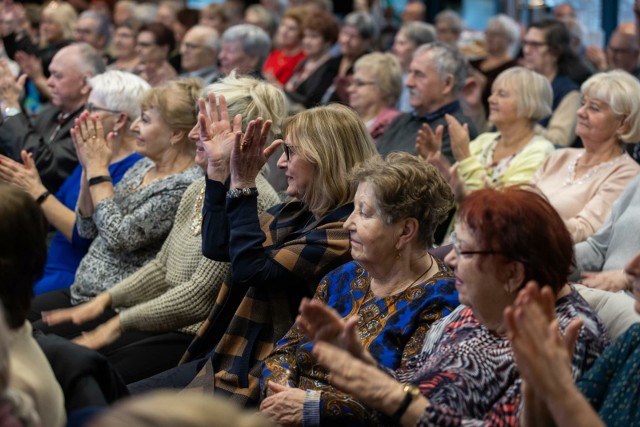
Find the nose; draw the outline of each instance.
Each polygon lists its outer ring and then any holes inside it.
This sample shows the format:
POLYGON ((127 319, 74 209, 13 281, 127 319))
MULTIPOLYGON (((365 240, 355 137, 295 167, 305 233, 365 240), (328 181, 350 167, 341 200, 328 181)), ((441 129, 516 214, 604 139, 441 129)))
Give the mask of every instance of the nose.
POLYGON ((582 105, 577 111, 577 115, 580 117, 584 117, 586 115, 585 113, 586 109, 586 105, 582 105))
POLYGON ((190 131, 188 135, 189 140, 193 142, 197 142, 199 140, 200 128, 198 121, 190 131))
POLYGON ((452 247, 449 253, 445 256, 444 261, 445 263, 450 269, 455 271, 457 267, 457 261, 458 261, 454 248, 452 247))
POLYGON ((288 165, 288 161, 284 152, 283 152, 279 158, 277 162, 277 164, 278 168, 282 169, 286 169, 288 165))
POLYGON ((49 87, 53 87, 53 83, 52 78, 54 77, 50 76, 46 81, 47 86, 49 87))
POLYGON ((138 116, 132 123, 130 127, 130 129, 133 133, 138 134, 139 132, 139 122, 140 118, 138 116))
POLYGON ((354 213, 352 210, 352 212, 343 224, 343 228, 350 231, 355 231, 355 224, 352 218, 353 218, 354 213))

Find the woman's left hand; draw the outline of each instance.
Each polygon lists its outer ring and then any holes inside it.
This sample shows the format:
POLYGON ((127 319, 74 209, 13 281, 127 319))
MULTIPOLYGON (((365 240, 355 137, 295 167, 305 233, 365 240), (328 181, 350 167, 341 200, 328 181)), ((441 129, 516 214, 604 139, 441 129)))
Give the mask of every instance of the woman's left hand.
POLYGON ((83 332, 82 335, 73 340, 76 344, 95 350, 102 348, 112 343, 121 336, 122 332, 121 331, 119 316, 116 316, 108 320, 108 321, 89 332, 83 332))
POLYGON ((623 270, 608 270, 610 271, 594 272, 581 272, 581 283, 587 287, 600 289, 602 290, 616 292, 630 289, 632 282, 630 276, 626 274, 623 270))
POLYGON ((468 126, 467 124, 462 125, 452 116, 446 113, 445 118, 447 122, 452 151, 454 156, 457 161, 461 161, 471 156, 469 146, 470 140, 468 126))
POLYGON ((112 151, 112 134, 105 137, 102 124, 98 115, 92 116, 87 112, 83 112, 76 121, 75 126, 71 132, 75 143, 79 158, 89 178, 98 175, 108 175, 108 167, 111 161, 112 151))
POLYGON ((265 150, 265 147, 271 126, 272 122, 269 120, 265 121, 260 117, 249 123, 245 133, 237 132, 236 137, 235 144, 232 151, 230 163, 231 167, 231 188, 241 188, 256 187, 255 180, 267 160, 265 153, 270 153, 269 149, 265 150))
POLYGON ((7 157, 0 155, 0 180, 16 186, 29 194, 35 199, 47 190, 42 183, 33 159, 32 154, 22 150, 21 155, 23 163, 19 163, 7 157))
POLYGON ((272 394, 263 400, 260 406, 260 411, 271 420, 279 425, 290 426, 301 426, 303 422, 303 408, 305 396, 305 391, 301 389, 289 387, 276 383, 270 381, 267 386, 272 394))

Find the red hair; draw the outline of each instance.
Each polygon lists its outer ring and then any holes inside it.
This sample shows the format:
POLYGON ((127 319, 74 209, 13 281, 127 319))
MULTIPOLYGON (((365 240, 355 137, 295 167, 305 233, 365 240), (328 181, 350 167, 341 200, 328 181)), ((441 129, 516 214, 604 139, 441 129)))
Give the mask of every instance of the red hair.
POLYGON ((557 292, 566 282, 574 262, 573 241, 563 221, 555 210, 544 197, 529 189, 514 187, 509 187, 502 189, 484 189, 473 192, 465 198, 460 207, 459 219, 473 234, 481 248, 498 252, 507 259, 517 261, 524 265, 525 273, 525 280, 522 285, 531 280, 537 281, 541 286, 549 285, 557 292))

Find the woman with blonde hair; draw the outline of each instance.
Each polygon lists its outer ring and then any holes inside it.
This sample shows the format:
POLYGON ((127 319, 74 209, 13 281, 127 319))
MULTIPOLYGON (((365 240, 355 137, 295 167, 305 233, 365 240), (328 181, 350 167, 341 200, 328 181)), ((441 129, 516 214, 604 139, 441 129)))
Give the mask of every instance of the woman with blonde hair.
POLYGON ((402 91, 402 70, 397 59, 392 54, 376 52, 364 55, 354 63, 354 73, 348 87, 349 101, 349 106, 355 110, 364 122, 375 142, 381 136, 388 125, 400 112, 395 108, 402 91))
MULTIPOLYGON (((100 350, 121 374, 125 382, 135 382, 176 366, 188 345, 212 308, 218 292, 229 270, 229 263, 210 260, 202 255, 202 209, 204 201, 205 181, 203 176, 189 186, 181 200, 173 227, 157 256, 151 261, 107 291, 100 293, 89 302, 49 315, 49 323, 70 322, 80 326, 77 331, 87 331, 76 341, 81 345, 100 350)), ((260 116, 273 121, 272 132, 280 133, 280 123, 285 113, 284 93, 273 85, 248 77, 237 78, 234 74, 206 87, 201 95, 206 97, 212 92, 225 98, 231 115, 244 114, 243 130, 250 121, 260 116)), ((258 175, 255 182, 259 192, 256 210, 260 213, 280 202, 278 196, 262 175, 258 175)), ((195 162, 204 172, 209 163, 200 138, 200 127, 197 123, 188 135, 196 147, 195 162)), ((228 144, 220 152, 219 161, 228 164, 232 146, 228 144)), ((204 101, 200 99, 200 108, 206 108, 204 101)))
MULTIPOLYGON (((141 114, 130 127, 136 138, 136 152, 144 156, 128 170, 115 188, 108 167, 111 156, 111 145, 108 141, 114 137, 113 133, 105 136, 102 123, 98 116, 83 112, 72 132, 83 174, 76 212, 79 236, 95 238, 78 268, 71 288, 42 294, 35 299, 30 317, 34 321, 42 317, 45 323, 49 321, 52 310, 71 307, 87 301, 124 279, 155 257, 172 227, 178 205, 185 189, 203 173, 193 162, 193 148, 187 136, 195 121, 195 102, 201 86, 197 80, 181 80, 147 91, 141 101, 141 114)), ((39 328, 68 338, 77 335, 76 327, 65 329, 64 325, 48 327, 44 322, 37 322, 39 328)))
POLYGON ((235 117, 231 126, 225 99, 220 96, 220 115, 212 97, 208 121, 201 112, 200 120, 203 143, 209 159, 207 187, 205 193, 203 227, 203 252, 208 258, 231 262, 231 275, 223 284, 209 318, 200 329, 180 367, 132 386, 134 392, 161 386, 185 386, 210 388, 242 404, 256 405, 263 360, 270 352, 274 344, 292 326, 300 299, 312 296, 321 277, 350 259, 348 233, 342 225, 353 209, 354 190, 347 177, 354 165, 377 155, 366 129, 356 114, 349 107, 335 105, 308 110, 290 118, 283 127, 284 140, 277 140, 265 149, 271 122, 260 119, 250 122, 244 135, 240 130, 240 116, 235 117), (256 179, 267 158, 282 146, 284 150, 277 163, 287 176, 287 194, 294 200, 275 206, 260 216, 256 209, 256 179), (216 153, 220 144, 234 144, 229 170, 217 161, 216 153))

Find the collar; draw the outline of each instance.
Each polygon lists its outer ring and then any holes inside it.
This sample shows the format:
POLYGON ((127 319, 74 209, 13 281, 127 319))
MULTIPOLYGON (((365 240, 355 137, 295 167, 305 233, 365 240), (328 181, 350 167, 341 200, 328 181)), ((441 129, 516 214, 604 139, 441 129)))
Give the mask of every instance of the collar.
POLYGON ((427 122, 432 122, 442 117, 446 114, 452 113, 456 111, 460 108, 460 104, 458 100, 456 100, 446 105, 435 111, 422 116, 418 115, 414 110, 411 114, 414 119, 419 119, 423 120, 427 122))

